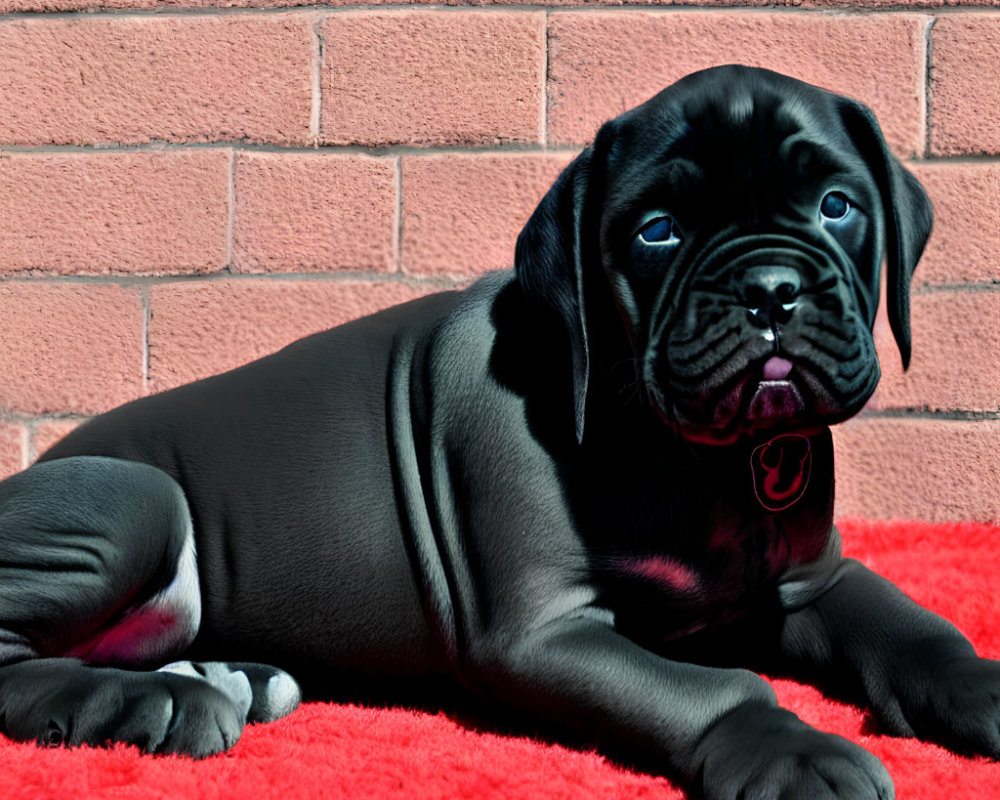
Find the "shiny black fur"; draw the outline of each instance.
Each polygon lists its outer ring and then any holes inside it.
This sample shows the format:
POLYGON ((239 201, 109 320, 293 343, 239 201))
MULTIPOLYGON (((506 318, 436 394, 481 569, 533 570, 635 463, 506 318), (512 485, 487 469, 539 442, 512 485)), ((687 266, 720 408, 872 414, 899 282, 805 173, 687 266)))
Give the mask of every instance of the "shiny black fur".
POLYGON ((937 741, 962 752, 1000 756, 1000 664, 978 659, 962 634, 854 561, 843 560, 833 520, 833 455, 828 426, 857 412, 876 386, 878 367, 871 338, 883 252, 888 265, 889 315, 905 362, 909 354, 908 286, 931 224, 930 206, 920 186, 889 152, 870 112, 854 102, 763 70, 729 67, 694 74, 604 127, 546 195, 518 240, 515 273, 490 274, 465 291, 431 296, 311 337, 246 367, 121 407, 78 428, 29 470, 0 484, 0 682, 0 724, 7 735, 55 744, 123 740, 156 752, 212 753, 233 744, 245 720, 279 717, 298 701, 284 672, 231 659, 273 664, 335 696, 352 676, 402 688, 438 681, 502 704, 523 716, 652 765, 704 798, 889 798, 890 776, 873 756, 850 742, 811 728, 777 705, 770 687, 746 667, 799 676, 867 704, 887 732, 937 741), (842 193, 858 213, 831 221, 818 209, 844 207, 830 192, 842 193), (196 545, 197 581, 185 583, 183 561, 196 545), (652 221, 667 219, 652 245, 639 236, 652 221), (175 658, 195 659, 164 671, 154 669, 175 658))

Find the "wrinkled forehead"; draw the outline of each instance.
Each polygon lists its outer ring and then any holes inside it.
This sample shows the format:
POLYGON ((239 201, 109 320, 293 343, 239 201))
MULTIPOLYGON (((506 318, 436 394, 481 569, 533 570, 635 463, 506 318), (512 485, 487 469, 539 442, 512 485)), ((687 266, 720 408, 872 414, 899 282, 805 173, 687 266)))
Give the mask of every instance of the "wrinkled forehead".
POLYGON ((770 178, 791 175, 804 183, 816 182, 834 174, 848 174, 864 166, 841 120, 834 95, 791 79, 720 79, 681 82, 608 124, 599 134, 597 146, 606 149, 606 197, 613 206, 647 187, 653 191, 666 184, 682 191, 686 183, 699 183, 714 177, 736 189, 742 185, 765 182, 770 178))

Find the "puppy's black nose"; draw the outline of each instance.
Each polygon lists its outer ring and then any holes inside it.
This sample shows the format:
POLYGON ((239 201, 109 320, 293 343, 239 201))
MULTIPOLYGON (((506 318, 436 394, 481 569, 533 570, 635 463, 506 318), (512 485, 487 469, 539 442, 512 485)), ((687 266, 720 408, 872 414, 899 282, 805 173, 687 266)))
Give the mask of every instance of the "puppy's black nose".
POLYGON ((781 266, 760 266, 747 269, 741 278, 740 289, 743 303, 747 310, 751 321, 763 328, 773 328, 777 325, 788 323, 794 312, 801 289, 801 279, 799 273, 793 268, 781 266))

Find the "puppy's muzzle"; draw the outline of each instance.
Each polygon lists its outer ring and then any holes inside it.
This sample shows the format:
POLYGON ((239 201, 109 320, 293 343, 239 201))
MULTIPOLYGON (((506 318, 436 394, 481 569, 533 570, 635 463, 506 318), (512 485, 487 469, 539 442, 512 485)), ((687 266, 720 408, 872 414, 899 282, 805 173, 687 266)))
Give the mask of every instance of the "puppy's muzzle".
POLYGON ((714 431, 709 438, 726 439, 742 431, 780 427, 793 429, 858 410, 873 388, 877 375, 866 310, 857 298, 850 267, 838 253, 800 237, 778 234, 737 236, 707 249, 692 267, 690 284, 683 288, 647 358, 646 386, 655 406, 686 431, 714 431))
POLYGON ((779 350, 779 333, 803 326, 804 316, 814 320, 813 308, 824 317, 824 326, 831 329, 848 329, 855 324, 852 311, 854 305, 842 280, 834 276, 843 276, 849 267, 827 249, 817 247, 802 239, 785 235, 754 235, 735 238, 709 248, 691 268, 692 280, 684 289, 658 340, 664 344, 666 375, 662 375, 673 394, 682 396, 692 392, 703 397, 705 388, 731 382, 752 362, 761 361, 779 350))

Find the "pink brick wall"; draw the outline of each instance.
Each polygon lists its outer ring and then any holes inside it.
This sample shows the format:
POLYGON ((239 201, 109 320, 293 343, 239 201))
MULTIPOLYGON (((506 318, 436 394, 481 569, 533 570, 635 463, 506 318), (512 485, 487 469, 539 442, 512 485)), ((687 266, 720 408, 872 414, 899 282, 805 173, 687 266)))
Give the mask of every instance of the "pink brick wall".
POLYGON ((553 178, 601 123, 693 69, 731 61, 767 66, 861 99, 877 111, 892 145, 925 182, 937 206, 938 226, 915 284, 913 369, 902 375, 890 336, 878 331, 886 379, 867 413, 839 429, 839 513, 941 519, 1000 520, 1000 24, 999 0, 779 0, 767 9, 763 0, 651 0, 624 7, 613 0, 543 0, 531 3, 448 0, 445 6, 387 2, 310 4, 310 0, 0 0, 0 476, 21 468, 85 417, 126 400, 242 363, 312 331, 438 288, 460 285, 485 270, 510 266, 515 235, 553 178))

